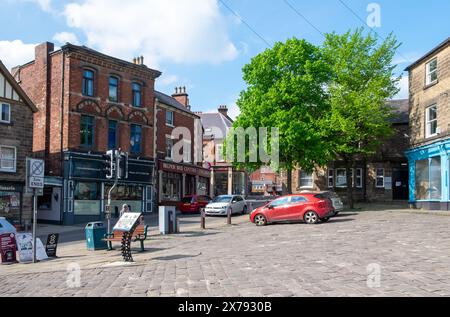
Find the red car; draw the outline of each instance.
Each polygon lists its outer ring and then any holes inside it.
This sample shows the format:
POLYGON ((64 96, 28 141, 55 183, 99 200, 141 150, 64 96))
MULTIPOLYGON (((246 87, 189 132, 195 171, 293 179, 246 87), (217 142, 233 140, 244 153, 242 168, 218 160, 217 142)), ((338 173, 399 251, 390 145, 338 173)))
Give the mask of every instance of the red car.
POLYGON ((188 196, 184 197, 178 207, 181 213, 185 214, 190 213, 199 213, 201 208, 205 208, 211 201, 211 198, 207 196, 198 195, 194 195, 192 196, 188 196))
POLYGON ((264 226, 269 223, 293 221, 303 221, 309 224, 316 224, 321 221, 326 222, 334 215, 335 211, 333 206, 331 200, 320 194, 300 194, 298 195, 290 195, 279 198, 253 211, 250 217, 251 222, 256 224, 258 226, 264 226))

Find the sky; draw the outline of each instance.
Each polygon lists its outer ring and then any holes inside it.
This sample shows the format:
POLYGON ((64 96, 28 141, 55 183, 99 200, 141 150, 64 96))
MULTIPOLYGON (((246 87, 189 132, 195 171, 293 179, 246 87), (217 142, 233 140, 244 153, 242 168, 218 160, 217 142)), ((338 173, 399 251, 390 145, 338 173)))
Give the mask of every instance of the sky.
POLYGON ((231 117, 236 117, 239 112, 236 103, 240 93, 246 87, 242 77, 242 68, 255 56, 279 41, 284 41, 292 37, 303 38, 319 46, 323 41, 323 33, 335 32, 340 33, 363 26, 369 31, 368 21, 381 40, 392 32, 402 44, 394 61, 397 65, 397 75, 404 75, 400 84, 401 91, 396 98, 407 98, 408 75, 402 71, 410 64, 449 37, 450 23, 450 0, 413 1, 407 0, 381 0, 377 1, 355 0, 324 0, 318 1, 300 0, 71 0, 0 0, 0 19, 3 26, 0 30, 0 58, 9 68, 33 60, 35 45, 49 40, 59 47, 67 42, 87 46, 113 56, 131 61, 133 57, 143 55, 147 66, 162 71, 163 75, 157 81, 157 89, 171 95, 177 86, 187 86, 193 111, 216 111, 219 105, 229 105, 231 117))

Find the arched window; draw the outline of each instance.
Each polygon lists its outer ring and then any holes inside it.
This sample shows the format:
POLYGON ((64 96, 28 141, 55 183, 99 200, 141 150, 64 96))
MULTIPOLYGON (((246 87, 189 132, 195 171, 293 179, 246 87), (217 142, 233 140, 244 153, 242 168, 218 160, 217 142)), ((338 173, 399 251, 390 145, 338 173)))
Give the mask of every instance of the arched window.
POLYGON ((119 78, 118 78, 114 76, 110 76, 109 79, 109 100, 113 102, 118 102, 119 98, 119 78))
POLYGON ((83 76, 82 89, 82 93, 84 96, 93 97, 94 95, 94 80, 95 74, 94 76, 94 71, 88 69, 84 69, 86 70, 83 70, 83 76))
POLYGON ((132 96, 133 100, 132 101, 132 105, 135 107, 142 107, 142 85, 138 83, 133 83, 132 86, 132 96))

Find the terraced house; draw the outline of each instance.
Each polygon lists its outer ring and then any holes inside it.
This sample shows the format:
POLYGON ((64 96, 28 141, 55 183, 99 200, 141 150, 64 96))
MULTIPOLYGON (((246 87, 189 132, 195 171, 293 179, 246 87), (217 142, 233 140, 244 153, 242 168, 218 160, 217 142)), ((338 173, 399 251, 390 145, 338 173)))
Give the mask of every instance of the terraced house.
POLYGON ((31 195, 26 193, 26 158, 32 156, 33 124, 33 116, 38 110, 9 72, 0 60, 0 217, 4 217, 18 227, 31 223, 32 213, 32 200, 31 195))
POLYGON ((439 45, 408 67, 410 87, 410 127, 411 149, 407 152, 410 168, 410 202, 414 207, 427 209, 450 210, 450 95, 450 38, 439 45))
POLYGON ((132 211, 151 212, 154 205, 152 201, 154 194, 154 90, 155 80, 162 74, 144 65, 142 56, 130 62, 111 57, 86 47, 67 44, 55 51, 53 43, 44 43, 36 47, 35 60, 12 70, 15 78, 41 111, 34 116, 34 140, 33 149, 35 154, 46 159, 46 174, 44 194, 38 201, 39 221, 67 225, 103 220, 105 200, 113 182, 107 179, 102 155, 108 150, 120 148, 124 151, 130 153, 129 177, 126 181, 122 181, 112 197, 113 212, 125 203, 131 206, 132 211))

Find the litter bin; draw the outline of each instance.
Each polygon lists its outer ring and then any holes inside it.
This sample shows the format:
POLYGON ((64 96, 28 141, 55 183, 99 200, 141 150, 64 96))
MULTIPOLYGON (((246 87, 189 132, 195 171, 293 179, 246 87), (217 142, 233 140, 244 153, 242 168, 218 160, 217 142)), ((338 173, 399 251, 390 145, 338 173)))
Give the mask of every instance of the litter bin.
POLYGON ((86 233, 86 235, 87 249, 90 251, 103 250, 107 249, 107 242, 103 241, 104 237, 107 232, 107 230, 103 222, 91 222, 93 223, 88 223, 85 229, 86 233))

